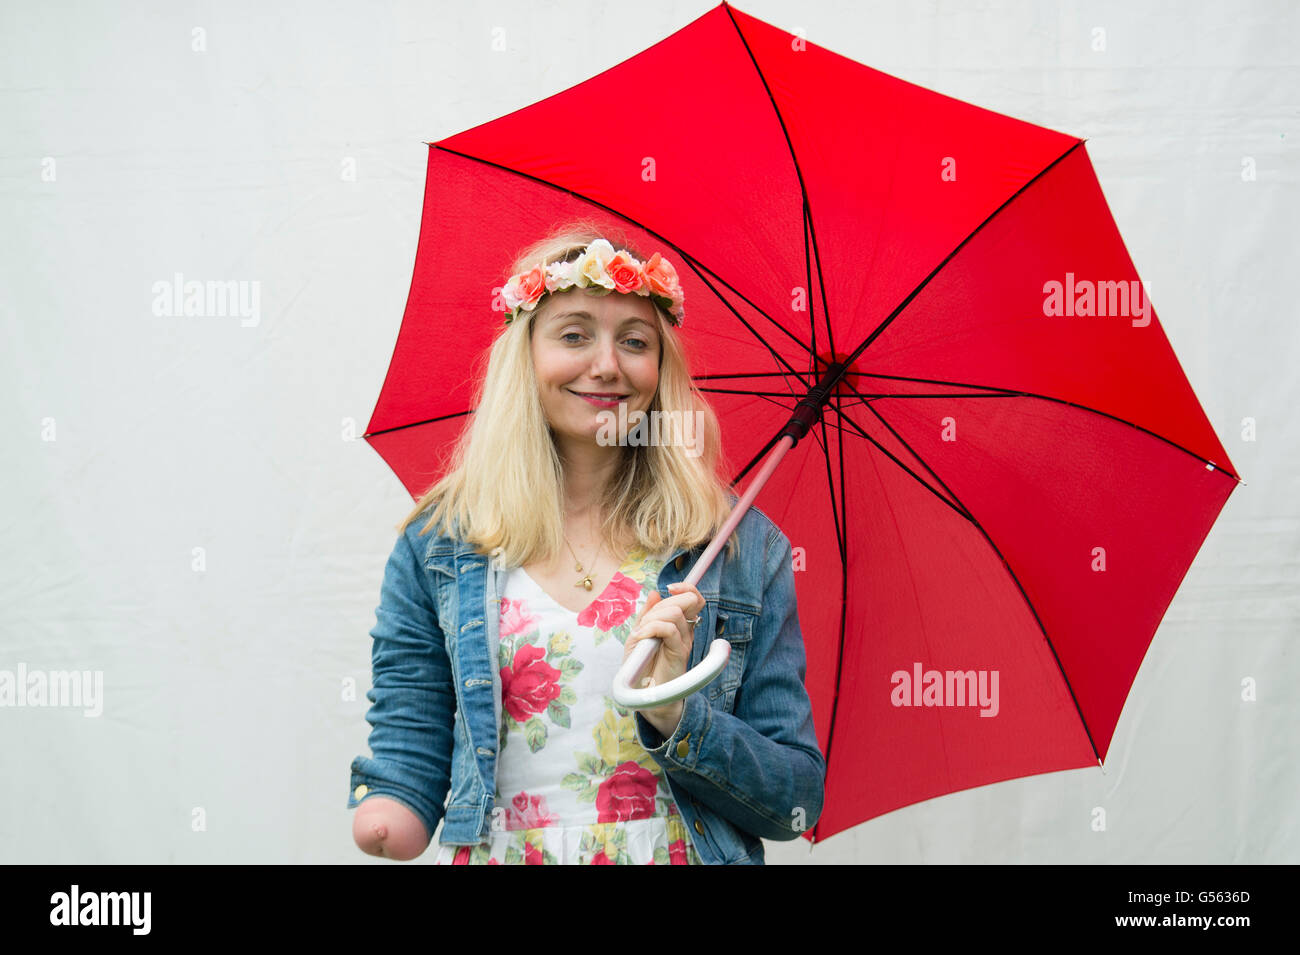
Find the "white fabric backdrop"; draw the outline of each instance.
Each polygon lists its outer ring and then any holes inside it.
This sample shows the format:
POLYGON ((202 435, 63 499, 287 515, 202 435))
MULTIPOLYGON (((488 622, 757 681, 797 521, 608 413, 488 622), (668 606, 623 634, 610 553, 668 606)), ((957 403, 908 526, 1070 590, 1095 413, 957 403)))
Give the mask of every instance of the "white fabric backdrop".
MULTIPOLYGON (((384 375, 406 300, 421 208, 427 140, 437 140, 569 87, 627 58, 707 11, 711 3, 28 3, 0 8, 0 296, 4 543, 0 581, 0 669, 103 671, 102 715, 71 708, 0 707, 0 862, 342 862, 380 864, 352 846, 347 798, 350 759, 366 749, 370 638, 384 562, 409 499, 383 461, 360 439, 384 375), (156 316, 152 285, 175 276, 259 283, 257 318, 156 316)), ((856 60, 979 105, 1084 137, 1109 202, 1193 387, 1248 486, 1236 490, 1161 625, 1118 726, 1106 767, 1008 781, 896 811, 818 845, 769 843, 770 862, 1300 862, 1296 821, 1300 592, 1296 305, 1300 63, 1300 12, 1294 3, 831 2, 752 0, 741 9, 856 60), (1105 808, 1106 830, 1093 831, 1094 807, 1105 808), (1257 699, 1242 700, 1245 679, 1257 681, 1257 699), (1255 420, 1256 440, 1242 440, 1244 418, 1255 420)))

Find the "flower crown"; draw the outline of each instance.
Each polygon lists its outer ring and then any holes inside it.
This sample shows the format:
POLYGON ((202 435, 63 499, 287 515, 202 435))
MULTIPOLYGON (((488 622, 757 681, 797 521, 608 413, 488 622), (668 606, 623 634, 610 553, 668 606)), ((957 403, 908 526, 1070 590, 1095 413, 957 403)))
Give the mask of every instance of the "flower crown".
POLYGON ((545 264, 540 263, 525 271, 511 276, 501 291, 507 313, 506 325, 524 313, 531 312, 548 293, 574 287, 594 289, 593 294, 633 293, 650 298, 666 310, 672 325, 682 326, 684 296, 675 267, 657 252, 644 264, 625 250, 616 251, 606 239, 600 238, 591 242, 576 259, 545 264))

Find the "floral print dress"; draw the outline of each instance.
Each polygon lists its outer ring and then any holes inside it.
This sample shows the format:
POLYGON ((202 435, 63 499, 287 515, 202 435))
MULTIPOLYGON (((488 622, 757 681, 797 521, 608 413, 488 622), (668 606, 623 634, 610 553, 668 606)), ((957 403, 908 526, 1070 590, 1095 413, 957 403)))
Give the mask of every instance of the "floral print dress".
POLYGON ((474 847, 441 845, 434 864, 702 864, 660 767, 638 742, 633 713, 616 705, 610 695, 613 677, 622 664, 624 644, 647 597, 656 589, 661 559, 634 550, 603 591, 578 614, 559 605, 520 567, 508 573, 501 603, 499 663, 502 683, 502 724, 500 728, 496 797, 489 840, 474 847))

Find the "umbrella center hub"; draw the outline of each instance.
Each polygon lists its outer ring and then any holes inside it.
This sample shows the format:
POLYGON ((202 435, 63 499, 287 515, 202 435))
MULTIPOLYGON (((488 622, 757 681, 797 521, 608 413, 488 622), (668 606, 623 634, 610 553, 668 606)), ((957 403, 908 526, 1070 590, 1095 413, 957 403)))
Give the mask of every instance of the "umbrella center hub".
POLYGON ((819 356, 823 363, 817 382, 806 395, 800 398, 789 419, 779 436, 790 436, 792 448, 822 416, 826 404, 832 397, 851 395, 845 379, 846 365, 834 353, 829 360, 824 356, 819 356))
POLYGON ((848 378, 850 371, 846 371, 836 379, 836 374, 847 366, 851 370, 853 365, 848 365, 847 360, 848 356, 838 351, 827 353, 819 353, 817 357, 818 361, 818 386, 826 389, 827 397, 840 397, 849 398, 853 397, 853 393, 849 386, 850 382, 848 378))

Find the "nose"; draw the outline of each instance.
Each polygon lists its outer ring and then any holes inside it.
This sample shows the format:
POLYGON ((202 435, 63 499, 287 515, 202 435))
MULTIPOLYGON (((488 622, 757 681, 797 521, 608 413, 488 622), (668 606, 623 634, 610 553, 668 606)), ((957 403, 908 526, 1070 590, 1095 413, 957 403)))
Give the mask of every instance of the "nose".
POLYGON ((591 373, 593 377, 605 380, 616 378, 619 372, 619 365, 615 342, 610 338, 602 337, 597 343, 592 356, 591 373))

